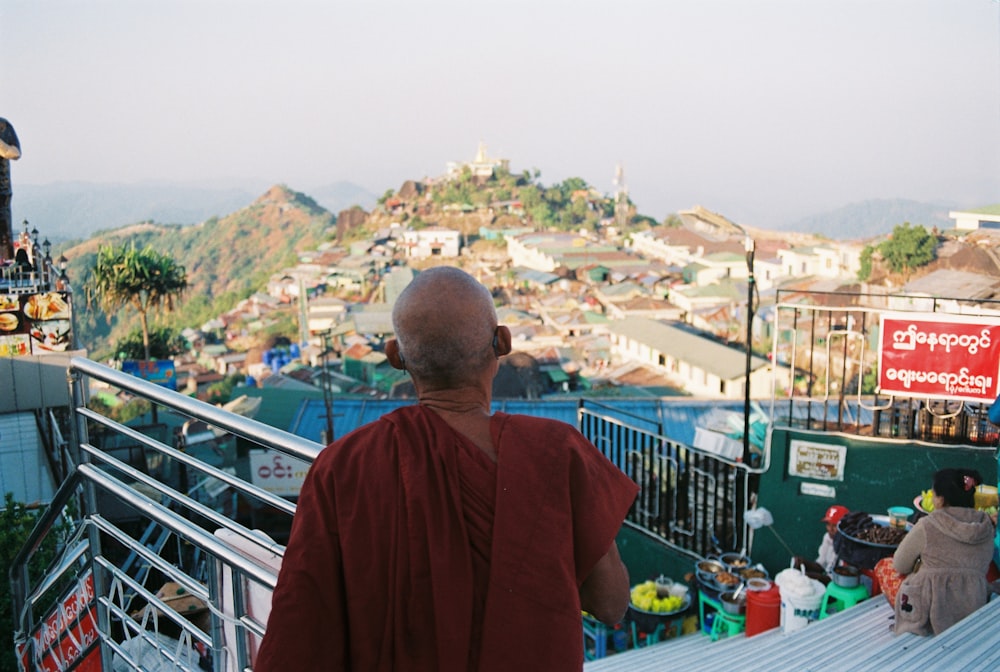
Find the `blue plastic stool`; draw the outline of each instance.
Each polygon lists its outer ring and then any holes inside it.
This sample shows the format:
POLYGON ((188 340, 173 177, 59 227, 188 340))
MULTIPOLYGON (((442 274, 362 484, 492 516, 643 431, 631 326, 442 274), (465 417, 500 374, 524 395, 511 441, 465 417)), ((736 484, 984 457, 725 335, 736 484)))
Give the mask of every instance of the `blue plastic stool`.
POLYGON ((828 616, 828 608, 832 606, 834 611, 837 612, 847 609, 870 597, 867 588, 860 584, 854 587, 846 587, 840 586, 831 581, 826 588, 819 613, 819 619, 822 620, 828 616))
POLYGON ((639 648, 644 645, 646 646, 660 642, 661 636, 667 629, 665 624, 660 624, 651 632, 646 632, 639 629, 634 621, 631 625, 633 648, 639 648), (643 639, 645 640, 644 644, 639 644, 643 639), (645 635, 644 638, 640 635, 645 635))
POLYGON ((593 660, 604 658, 607 654, 607 645, 608 631, 607 627, 601 622, 584 612, 582 619, 583 627, 583 643, 585 660, 593 660))

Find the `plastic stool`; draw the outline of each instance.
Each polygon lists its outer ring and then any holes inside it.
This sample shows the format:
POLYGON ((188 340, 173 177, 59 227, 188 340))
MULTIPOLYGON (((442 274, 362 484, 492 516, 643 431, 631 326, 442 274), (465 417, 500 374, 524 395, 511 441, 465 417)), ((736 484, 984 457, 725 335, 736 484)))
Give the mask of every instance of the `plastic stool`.
POLYGON ((726 635, 730 636, 738 634, 744 631, 745 627, 745 616, 732 614, 719 610, 714 614, 710 637, 711 641, 717 641, 724 631, 726 635))
POLYGON ((587 661, 603 658, 607 655, 607 643, 608 629, 604 624, 584 612, 582 617, 583 631, 584 657, 587 661))
POLYGON ((843 587, 831 582, 826 588, 820 609, 819 618, 821 620, 828 616, 827 610, 832 601, 835 611, 842 611, 855 605, 860 602, 869 598, 868 590, 865 586, 860 585, 853 587, 843 587))
POLYGON ((734 635, 744 631, 745 627, 745 615, 736 615, 725 612, 720 601, 707 597, 702 591, 699 595, 699 615, 702 631, 710 636, 712 641, 716 641, 724 633, 728 635, 734 635), (709 614, 712 618, 711 628, 705 629, 706 619, 705 606, 715 611, 709 614))
POLYGON ((635 622, 631 622, 631 627, 633 648, 639 648, 657 643, 661 640, 661 635, 666 632, 667 626, 661 623, 652 631, 648 632, 644 631, 638 628, 635 622))

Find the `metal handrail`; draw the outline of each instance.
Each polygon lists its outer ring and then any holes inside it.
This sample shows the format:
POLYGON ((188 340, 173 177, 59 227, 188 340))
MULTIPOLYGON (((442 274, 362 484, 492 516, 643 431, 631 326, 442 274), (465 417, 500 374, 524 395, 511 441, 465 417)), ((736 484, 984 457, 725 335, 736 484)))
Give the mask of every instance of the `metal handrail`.
POLYGON ((252 419, 243 417, 202 401, 182 395, 168 389, 103 365, 86 358, 77 356, 70 359, 70 369, 130 392, 163 406, 168 406, 188 416, 197 418, 237 436, 268 447, 277 449, 289 455, 311 462, 317 457, 322 448, 319 444, 252 419))
POLYGON ((63 510, 70 501, 81 481, 80 473, 73 472, 60 486, 54 494, 48 508, 40 516, 21 549, 17 553, 12 560, 9 571, 9 576, 16 615, 20 612, 27 600, 29 580, 28 573, 28 564, 56 523, 60 519, 63 510))
MULTIPOLYGON (((85 408, 81 408, 76 411, 81 415, 151 448, 183 464, 194 468, 241 491, 250 493, 256 498, 291 515, 295 510, 295 505, 266 491, 247 487, 246 481, 236 477, 226 471, 216 468, 133 429, 115 422, 95 412, 85 408)), ((92 456, 100 451, 89 444, 81 444, 81 448, 92 456)), ((99 459, 104 460, 115 459, 102 455, 99 459)))
POLYGON ((732 543, 734 549, 746 552, 749 536, 749 527, 744 518, 749 505, 749 475, 757 471, 744 463, 671 440, 666 436, 627 425, 615 418, 580 407, 578 411, 581 432, 613 463, 640 485, 640 491, 625 523, 681 554, 696 557, 706 556, 711 550, 712 538, 718 532, 732 543), (705 515, 689 511, 683 513, 677 503, 690 497, 708 505, 714 514, 717 510, 728 512, 718 517, 723 529, 692 524, 691 515, 705 515), (700 475, 682 487, 675 483, 667 491, 662 489, 663 479, 676 478, 682 470, 700 475), (718 487, 719 477, 725 484, 725 492, 721 495, 718 487), (608 436, 609 432, 615 435, 614 446, 608 436), (654 507, 656 517, 648 509, 649 504, 654 507))
MULTIPOLYGON (((135 632, 149 624, 136 622, 125 610, 125 599, 136 597, 158 609, 168 606, 153 595, 154 590, 120 570, 112 557, 104 554, 103 544, 132 553, 166 580, 179 582, 190 595, 208 604, 212 625, 194 636, 201 644, 209 643, 216 669, 222 669, 229 659, 241 669, 250 666, 246 637, 263 635, 263 623, 249 611, 242 592, 255 584, 265 591, 274 589, 277 571, 216 536, 212 530, 223 529, 264 557, 282 558, 284 547, 188 495, 92 445, 87 439, 88 421, 163 457, 228 485, 235 492, 290 518, 297 507, 291 502, 192 455, 84 407, 83 375, 210 425, 255 444, 311 463, 323 448, 319 444, 153 384, 82 357, 70 359, 69 380, 74 399, 73 458, 80 462, 67 475, 14 559, 10 571, 13 601, 20 620, 15 638, 26 655, 51 656, 48 640, 39 640, 39 613, 51 613, 55 603, 65 598, 55 594, 75 572, 77 581, 92 573, 94 602, 103 665, 109 670, 113 658, 138 667, 126 648, 111 638, 115 621, 135 632), (178 540, 178 555, 182 545, 207 561, 190 564, 191 573, 161 555, 159 548, 146 547, 139 535, 103 516, 98 508, 98 501, 114 501, 178 540), (77 538, 47 570, 47 576, 33 586, 27 568, 74 499, 79 503, 77 538), (233 575, 224 598, 221 568, 233 575), (224 628, 237 628, 235 642, 224 639, 224 628), (230 602, 223 614, 223 600, 230 602), (208 578, 198 578, 207 569, 208 578), (127 595, 118 593, 127 585, 127 595)), ((142 640, 156 649, 155 637, 143 635, 142 640)), ((186 622, 181 629, 191 631, 196 626, 186 622)), ((171 656, 160 646, 160 655, 171 656)))
POLYGON ((83 464, 78 468, 82 475, 105 491, 134 507, 146 516, 172 530, 187 541, 204 549, 216 557, 235 567, 259 583, 272 588, 276 579, 275 575, 247 558, 202 529, 166 507, 148 498, 140 492, 129 487, 121 481, 89 464, 83 464))
MULTIPOLYGON (((245 603, 247 584, 273 590, 277 572, 216 537, 211 528, 223 528, 266 554, 282 557, 283 545, 268 540, 184 493, 89 443, 86 423, 91 422, 150 451, 232 486, 234 490, 285 514, 294 514, 295 505, 173 446, 83 407, 81 374, 214 426, 260 446, 311 462, 322 448, 318 444, 177 393, 81 357, 73 357, 69 366, 76 402, 74 448, 81 463, 64 482, 15 561, 19 584, 14 596, 21 610, 30 589, 26 565, 75 493, 83 492, 81 499, 87 549, 77 552, 75 563, 62 562, 69 571, 86 559, 92 572, 104 665, 129 654, 112 636, 116 623, 134 629, 144 627, 129 616, 125 598, 135 597, 161 608, 164 604, 152 598, 155 590, 134 577, 123 578, 122 571, 102 549, 102 545, 136 554, 141 563, 185 587, 188 593, 208 604, 213 625, 197 636, 202 643, 210 641, 216 669, 222 669, 228 655, 242 668, 249 666, 248 640, 263 633, 263 625, 245 603), (124 505, 142 519, 172 535, 210 560, 206 565, 209 573, 223 567, 232 572, 232 592, 225 595, 233 607, 222 614, 222 583, 216 575, 203 586, 194 564, 174 568, 171 560, 110 519, 97 509, 99 497, 124 505), (223 630, 237 628, 236 645, 224 638, 223 630)), ((590 439, 621 467, 636 466, 639 478, 657 472, 662 479, 677 475, 681 466, 705 468, 705 481, 725 483, 727 494, 719 498, 718 486, 692 482, 685 491, 700 500, 710 497, 723 533, 740 548, 747 544, 744 517, 749 466, 669 440, 660 431, 652 432, 630 425, 628 414, 599 405, 593 409, 578 408, 578 425, 586 418, 596 422, 590 439), (626 451, 634 455, 631 459, 622 457, 626 451)), ((650 519, 645 531, 683 554, 705 554, 709 537, 687 533, 692 520, 675 517, 683 504, 675 487, 665 501, 658 487, 647 492, 656 517, 670 513, 654 527, 650 519)), ((28 608, 19 635, 32 634, 36 625, 28 608)), ((46 605, 39 585, 31 597, 42 609, 46 605)))

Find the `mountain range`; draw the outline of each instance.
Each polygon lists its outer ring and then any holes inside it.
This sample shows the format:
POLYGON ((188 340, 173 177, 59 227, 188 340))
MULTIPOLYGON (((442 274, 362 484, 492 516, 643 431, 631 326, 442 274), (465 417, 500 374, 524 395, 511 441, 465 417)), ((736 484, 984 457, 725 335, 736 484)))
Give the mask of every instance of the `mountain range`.
MULTIPOLYGON (((128 184, 73 182, 59 182, 43 185, 14 185, 12 208, 16 234, 25 219, 53 242, 85 238, 96 232, 142 222, 189 225, 203 222, 214 216, 221 217, 245 207, 273 185, 262 183, 199 184, 164 182, 128 184)), ((947 213, 958 208, 957 204, 924 202, 901 199, 878 199, 849 204, 834 210, 775 225, 776 230, 816 234, 839 240, 862 240, 887 234, 897 225, 906 222, 944 229, 954 226, 947 213)), ((337 213, 356 205, 368 212, 375 206, 378 196, 363 187, 346 180, 300 190, 329 212, 337 213)), ((640 202, 636 209, 641 213, 643 208, 640 202)))
MULTIPOLYGON (((299 253, 338 239, 338 228, 351 229, 365 221, 364 212, 374 210, 378 198, 357 185, 342 182, 314 188, 309 195, 279 184, 253 194, 241 187, 169 184, 99 185, 64 183, 40 187, 19 187, 15 195, 16 212, 33 212, 29 224, 54 243, 53 256, 64 253, 70 260, 68 272, 75 288, 82 290, 76 301, 81 309, 99 246, 129 242, 140 248, 149 245, 184 264, 190 283, 180 310, 165 321, 175 327, 196 326, 232 308, 238 301, 262 289, 273 275, 298 263, 299 253), (361 214, 361 221, 351 222, 353 214, 361 214)), ((831 239, 870 239, 886 234, 903 221, 950 229, 946 207, 909 201, 874 201, 847 207, 803 222, 802 228, 788 230, 804 234, 820 233, 831 239)), ((77 312, 76 330, 81 344, 101 354, 136 325, 136 317, 126 310, 108 320, 95 304, 77 312)), ((461 229, 474 220, 474 230, 485 224, 476 213, 457 213, 438 210, 432 198, 421 205, 433 209, 423 214, 439 224, 461 229)), ((488 202, 497 195, 489 191, 467 196, 488 202)), ((384 213, 367 224, 376 227, 388 216, 384 213)))
POLYGON ((955 222, 947 216, 950 211, 961 209, 957 204, 929 203, 903 199, 877 199, 847 205, 837 209, 796 220, 779 228, 786 231, 819 234, 838 240, 865 240, 890 233, 896 225, 907 223, 937 228, 941 230, 954 228, 955 222))
MULTIPOLYGON (((267 184, 224 184, 214 185, 153 182, 134 184, 60 182, 43 185, 14 185, 12 211, 15 233, 20 232, 23 220, 28 220, 30 228, 36 228, 53 243, 87 238, 97 232, 143 222, 186 225, 201 223, 213 217, 223 217, 246 207, 273 185, 267 184)), ((329 212, 336 213, 355 205, 369 211, 375 204, 377 197, 362 187, 349 182, 337 182, 308 189, 309 197, 329 212)))
MULTIPOLYGON (((70 243, 64 253, 70 259, 67 271, 77 294, 77 305, 82 309, 98 250, 103 245, 134 244, 138 250, 148 246, 178 261, 185 267, 188 283, 180 308, 165 321, 174 326, 196 326, 230 309, 240 300, 263 288, 274 273, 298 263, 300 250, 314 250, 322 243, 336 238, 335 216, 307 195, 276 185, 245 206, 222 217, 212 216, 199 224, 185 225, 144 222, 96 232, 82 242, 70 243)), ((103 355, 108 345, 138 325, 133 310, 124 310, 108 318, 94 301, 87 301, 86 309, 77 311, 75 324, 79 343, 103 355)))

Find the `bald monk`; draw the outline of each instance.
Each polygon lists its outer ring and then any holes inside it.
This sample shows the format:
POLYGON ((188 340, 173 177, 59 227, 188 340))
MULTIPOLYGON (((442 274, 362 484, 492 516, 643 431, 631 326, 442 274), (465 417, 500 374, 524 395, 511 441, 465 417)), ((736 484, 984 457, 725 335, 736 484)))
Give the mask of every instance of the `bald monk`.
POLYGON ((491 388, 500 357, 511 352, 511 332, 499 325, 490 293, 471 276, 456 268, 440 267, 420 273, 400 295, 392 315, 396 338, 385 345, 390 364, 410 372, 420 403, 396 410, 338 440, 320 452, 303 485, 255 672, 290 672, 294 670, 443 671, 581 670, 583 661, 581 608, 610 625, 621 620, 629 603, 629 577, 614 540, 638 487, 570 425, 553 420, 491 412, 491 388))

